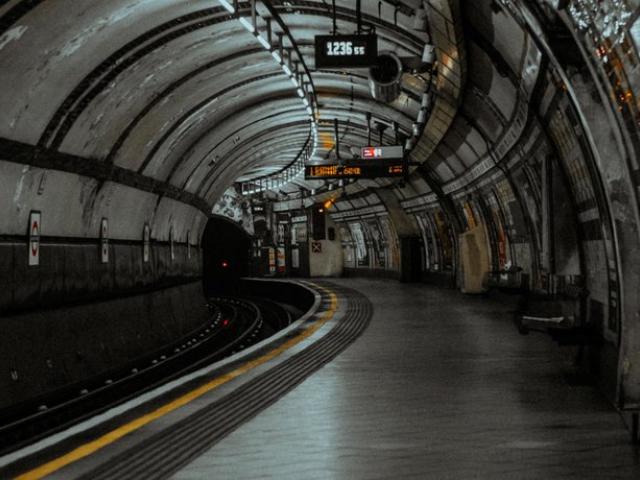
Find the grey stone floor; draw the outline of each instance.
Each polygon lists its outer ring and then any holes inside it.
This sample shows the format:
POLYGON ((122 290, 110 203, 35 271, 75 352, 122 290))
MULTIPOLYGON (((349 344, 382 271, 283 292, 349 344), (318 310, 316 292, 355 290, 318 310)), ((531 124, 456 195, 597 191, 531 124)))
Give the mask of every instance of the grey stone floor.
POLYGON ((381 281, 348 279, 338 282, 369 294, 376 308, 370 328, 345 352, 267 410, 251 420, 177 474, 174 479, 390 479, 399 478, 434 479, 640 479, 639 452, 629 444, 629 436, 616 412, 589 386, 569 386, 561 373, 567 368, 557 346, 543 335, 518 336, 505 306, 477 297, 465 297, 453 291, 381 281))

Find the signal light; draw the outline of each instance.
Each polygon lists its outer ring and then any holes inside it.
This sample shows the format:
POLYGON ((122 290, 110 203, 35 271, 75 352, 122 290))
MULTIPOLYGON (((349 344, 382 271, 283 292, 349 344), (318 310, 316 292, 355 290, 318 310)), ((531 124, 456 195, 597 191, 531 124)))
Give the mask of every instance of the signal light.
POLYGON ((227 327, 229 324, 230 323, 228 319, 224 319, 222 323, 223 327, 227 327))
POLYGON ((225 260, 224 262, 223 260, 221 264, 222 268, 227 268, 229 267, 229 263, 225 260))

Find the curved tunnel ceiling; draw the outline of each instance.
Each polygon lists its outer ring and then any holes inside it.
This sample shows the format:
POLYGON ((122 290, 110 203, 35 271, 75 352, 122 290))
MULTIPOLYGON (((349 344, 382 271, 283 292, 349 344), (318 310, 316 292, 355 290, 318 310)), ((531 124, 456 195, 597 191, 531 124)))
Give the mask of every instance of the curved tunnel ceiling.
MULTIPOLYGON (((9 254, 0 269, 0 304, 20 305, 40 294, 21 295, 21 289, 39 289, 57 298, 57 267, 71 271, 70 285, 94 278, 103 221, 108 220, 108 237, 118 249, 116 279, 158 285, 168 276, 200 272, 190 248, 197 245, 213 207, 235 181, 247 184, 300 163, 312 150, 314 163, 352 157, 368 140, 368 113, 375 128, 384 124, 383 143, 394 144, 393 122, 410 153, 411 171, 408 181, 384 179, 358 181, 343 187, 287 175, 288 185, 266 182, 274 211, 298 212, 313 202, 331 200, 336 208, 329 211, 347 248, 356 230, 362 240, 369 221, 388 228, 388 241, 421 240, 423 273, 461 283, 464 242, 484 238, 485 275, 519 272, 525 289, 549 291, 570 286, 588 291, 587 318, 615 353, 602 364, 614 365, 610 393, 621 401, 640 405, 639 311, 640 153, 640 7, 637 0, 362 0, 364 27, 377 29, 380 50, 390 50, 402 57, 419 57, 427 43, 436 47, 436 70, 403 73, 400 97, 388 104, 374 100, 369 92, 366 70, 316 70, 313 38, 332 31, 332 0, 257 0, 259 37, 249 32, 251 2, 236 2, 243 22, 218 0, 7 0, 0 4, 0 205, 8 208, 0 218, 0 235, 9 254), (48 241, 45 269, 28 273, 26 228, 33 212, 43 214, 39 232, 48 241), (287 72, 289 57, 300 65, 291 67, 310 95, 301 94, 287 72), (142 247, 154 243, 154 272, 142 260, 142 247), (339 153, 334 141, 334 119, 339 119, 339 153), (287 67, 277 62, 283 48, 287 67), (175 242, 183 252, 174 259, 175 242)), ((336 0, 336 20, 339 33, 356 31, 356 0, 336 0)))
MULTIPOLYGON (((0 50, 0 63, 3 69, 0 88, 13 94, 0 98, 0 107, 11 121, 1 127, 1 136, 33 145, 112 164, 190 192, 212 203, 231 182, 277 172, 294 160, 306 140, 303 131, 309 128, 308 116, 292 84, 274 58, 240 22, 215 0, 199 1, 118 0, 95 2, 78 9, 75 2, 52 0, 44 2, 9 1, 0 11, 6 26, 0 50)), ((333 146, 331 121, 337 117, 343 125, 344 146, 363 146, 362 130, 368 113, 389 124, 397 120, 401 131, 408 135, 418 114, 424 81, 405 81, 401 97, 389 106, 371 99, 365 71, 315 71, 312 44, 315 35, 329 33, 332 27, 331 9, 325 1, 269 2, 289 32, 311 73, 317 100, 321 142, 317 158, 327 158, 333 146)), ((430 35, 410 28, 418 2, 363 2, 364 27, 377 29, 380 50, 392 50, 400 56, 419 56, 430 35)), ((353 32, 356 20, 354 1, 337 1, 338 32, 353 32)), ((277 38, 282 38, 285 52, 295 47, 272 18, 273 48, 278 52, 277 38)), ((266 18, 271 16, 264 3, 258 1, 258 30, 266 36, 266 18)), ((239 15, 250 18, 250 2, 239 2, 239 15)))

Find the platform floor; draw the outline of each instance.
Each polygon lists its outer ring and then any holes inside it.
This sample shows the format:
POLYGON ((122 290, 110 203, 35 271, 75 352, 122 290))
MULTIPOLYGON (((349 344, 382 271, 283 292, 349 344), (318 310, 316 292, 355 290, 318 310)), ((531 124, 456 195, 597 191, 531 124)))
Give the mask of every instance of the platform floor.
POLYGON ((632 447, 620 417, 591 386, 570 386, 562 375, 568 368, 556 345, 543 335, 519 336, 506 306, 484 298, 464 296, 456 292, 420 285, 405 285, 388 281, 348 279, 335 282, 359 290, 371 298, 375 314, 367 331, 341 355, 258 416, 253 418, 175 475, 174 479, 392 479, 399 478, 434 479, 640 479, 639 449, 632 447))

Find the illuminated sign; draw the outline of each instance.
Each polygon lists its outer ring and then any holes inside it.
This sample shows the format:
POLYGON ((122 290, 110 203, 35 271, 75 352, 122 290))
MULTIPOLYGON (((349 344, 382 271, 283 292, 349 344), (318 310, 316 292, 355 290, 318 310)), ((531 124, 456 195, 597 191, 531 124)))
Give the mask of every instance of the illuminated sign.
POLYGON ((380 146, 378 147, 365 147, 361 148, 361 157, 364 159, 402 159, 404 155, 404 150, 403 146, 380 146))
POLYGON ((316 69, 325 68, 366 68, 375 65, 378 57, 377 40, 377 35, 323 35, 315 37, 315 59, 316 69))
POLYGON ((349 165, 343 166, 334 164, 330 165, 314 165, 305 167, 305 179, 309 180, 318 179, 361 178, 367 179, 387 177, 400 177, 404 175, 405 171, 405 165, 394 163, 392 164, 377 164, 349 165))

